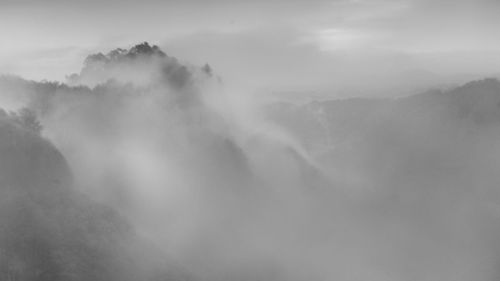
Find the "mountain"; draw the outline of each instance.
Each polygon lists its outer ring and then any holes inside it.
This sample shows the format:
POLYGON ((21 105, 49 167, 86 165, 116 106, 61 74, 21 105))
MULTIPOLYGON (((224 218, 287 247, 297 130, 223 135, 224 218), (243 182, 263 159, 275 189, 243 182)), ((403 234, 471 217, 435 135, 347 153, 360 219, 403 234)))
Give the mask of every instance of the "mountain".
POLYGON ((52 281, 61 280, 169 280, 176 274, 179 280, 184 280, 175 267, 167 264, 164 258, 138 236, 126 220, 113 209, 93 202, 73 188, 72 175, 64 157, 51 143, 39 135, 40 125, 28 110, 10 114, 0 109, 0 280, 48 280, 52 281))
POLYGON ((308 103, 304 105, 272 104, 264 110, 269 120, 299 142, 329 177, 338 180, 338 186, 353 196, 351 213, 356 214, 349 227, 357 229, 355 221, 360 222, 359 229, 353 235, 367 236, 361 242, 376 247, 374 260, 393 265, 391 273, 395 280, 467 280, 482 276, 481 281, 498 278, 498 258, 500 251, 498 246, 500 198, 498 165, 500 158, 500 82, 494 78, 471 82, 456 88, 444 91, 432 91, 399 99, 366 99, 362 98, 308 103))
POLYGON ((475 81, 447 91, 433 91, 398 99, 353 99, 313 102, 302 105, 275 103, 258 111, 258 115, 236 113, 208 66, 196 67, 181 63, 154 46, 144 43, 133 47, 90 56, 72 83, 28 81, 18 77, 0 77, 0 101, 11 109, 23 106, 28 109, 0 113, 0 275, 6 280, 199 280, 318 280, 345 279, 382 280, 498 280, 500 198, 498 164, 500 160, 500 82, 494 79, 475 81))
MULTIPOLYGON (((371 174, 375 177, 384 177, 395 180, 398 174, 416 175, 418 171, 430 171, 434 168, 438 169, 442 168, 446 169, 459 165, 471 165, 474 160, 489 159, 495 155, 497 145, 494 140, 500 135, 500 82, 494 78, 469 83, 447 91, 432 91, 399 99, 367 99, 359 98, 335 101, 314 102, 298 106, 290 104, 273 104, 266 109, 268 119, 282 128, 289 134, 300 141, 301 145, 320 162, 334 171, 364 169, 362 175, 371 174)), ((377 179, 371 179, 375 184, 377 179)))
POLYGON ((304 146, 314 151, 318 149, 328 149, 341 144, 345 141, 350 141, 361 138, 379 128, 397 127, 398 130, 412 130, 416 133, 428 133, 432 129, 437 130, 442 129, 446 126, 466 126, 473 128, 496 126, 500 120, 500 82, 495 79, 486 79, 479 81, 474 81, 447 91, 432 91, 407 97, 394 99, 380 99, 354 98, 342 100, 320 101, 311 102, 304 105, 294 105, 290 103, 276 103, 269 105, 265 111, 269 120, 282 126, 291 134, 299 138, 304 146))
MULTIPOLYGON (((254 249, 263 241, 269 241, 296 227, 291 220, 285 220, 277 214, 314 218, 315 214, 306 207, 322 193, 328 193, 329 182, 318 167, 292 144, 267 133, 243 129, 234 114, 223 105, 228 104, 210 66, 195 67, 183 64, 150 44, 140 44, 128 50, 118 49, 109 53, 90 56, 79 74, 69 83, 31 81, 11 76, 0 77, 0 100, 28 107, 43 128, 38 129, 64 156, 74 179, 67 189, 84 193, 89 202, 73 212, 54 202, 53 206, 68 221, 81 224, 72 214, 105 208, 112 213, 121 215, 121 219, 131 231, 114 231, 112 227, 100 229, 100 225, 116 224, 110 214, 94 214, 88 228, 98 228, 93 232, 81 230, 86 236, 81 239, 102 250, 99 254, 89 253, 93 260, 82 259, 78 254, 73 258, 83 270, 74 272, 74 276, 83 280, 101 280, 94 276, 109 280, 159 280, 176 275, 172 280, 182 280, 185 271, 172 265, 179 263, 197 278, 208 280, 244 280, 258 272, 260 279, 269 279, 276 275, 273 260, 280 257, 267 257, 264 252, 254 253, 254 249), (148 237, 145 242, 135 236, 134 231, 148 237), (108 275, 98 265, 102 264, 113 272, 108 275), (176 263, 164 263, 164 255, 176 263), (250 235, 261 227, 264 231, 250 235), (150 244, 157 245, 156 251, 152 250, 150 244), (115 238, 118 233, 126 238, 115 238)), ((39 222, 48 234, 60 228, 54 223, 39 222)), ((48 244, 46 252, 58 251, 60 245, 48 244)), ((28 225, 38 225, 39 217, 33 217, 28 225)), ((288 251, 292 248, 287 243, 278 247, 288 251)), ((73 237, 61 232, 65 240, 73 237)), ((57 221, 65 219, 56 217, 49 220, 57 221)), ((29 263, 25 268, 37 268, 29 263)), ((27 173, 37 169, 30 167, 27 173)))

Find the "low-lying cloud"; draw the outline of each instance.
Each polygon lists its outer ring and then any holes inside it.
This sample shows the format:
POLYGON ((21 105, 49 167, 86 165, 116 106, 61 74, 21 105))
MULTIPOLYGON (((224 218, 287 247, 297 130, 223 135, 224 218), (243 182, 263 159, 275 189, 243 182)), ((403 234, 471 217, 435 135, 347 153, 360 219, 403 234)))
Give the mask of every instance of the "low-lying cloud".
POLYGON ((211 280, 432 280, 495 280, 498 250, 495 244, 497 205, 494 184, 499 180, 494 172, 498 115, 497 111, 499 83, 493 79, 470 84, 451 92, 434 92, 401 99, 355 100, 320 102, 303 105, 279 103, 263 108, 228 91, 210 66, 184 65, 155 46, 144 43, 127 50, 117 49, 108 53, 89 56, 81 72, 68 77, 68 83, 35 82, 13 77, 2 77, 0 84, 2 100, 11 101, 11 108, 25 106, 35 113, 43 127, 41 134, 52 142, 63 155, 72 171, 75 188, 101 204, 108 206, 125 218, 141 236, 153 242, 173 264, 178 264, 196 279, 211 280))

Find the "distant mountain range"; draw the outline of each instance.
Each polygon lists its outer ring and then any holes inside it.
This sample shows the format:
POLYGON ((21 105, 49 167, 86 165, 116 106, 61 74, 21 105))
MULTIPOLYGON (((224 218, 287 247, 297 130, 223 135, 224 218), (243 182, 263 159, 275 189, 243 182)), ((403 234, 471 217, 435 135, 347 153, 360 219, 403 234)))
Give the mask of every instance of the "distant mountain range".
POLYGON ((288 103, 275 103, 264 109, 267 119, 299 142, 311 156, 327 177, 337 181, 336 186, 351 196, 353 208, 350 212, 358 214, 362 222, 361 228, 382 247, 377 249, 376 259, 386 251, 402 269, 395 280, 429 280, 424 276, 442 276, 441 280, 446 280, 455 274, 464 280, 473 279, 479 274, 493 279, 498 275, 496 258, 500 252, 498 245, 500 206, 500 174, 498 170, 500 158, 500 82, 495 79, 485 79, 471 82, 447 91, 434 91, 398 99, 375 99, 357 98, 331 101, 313 102, 303 105, 295 105, 288 103), (461 265, 433 269, 433 265, 447 265, 449 261, 461 265), (471 254, 471 249, 482 251, 480 255, 471 254))
MULTIPOLYGON (((270 120, 278 124, 300 140, 303 145, 313 151, 332 148, 345 142, 361 138, 379 128, 387 129, 391 126, 400 130, 412 130, 416 133, 423 130, 451 130, 450 126, 467 126, 471 128, 483 127, 500 125, 500 82, 496 79, 486 79, 478 81, 474 81, 448 91, 433 91, 402 98, 388 99, 353 98, 341 100, 316 101, 301 105, 284 102, 272 103, 264 110, 270 120)), ((422 133, 431 133, 427 131, 422 133)))

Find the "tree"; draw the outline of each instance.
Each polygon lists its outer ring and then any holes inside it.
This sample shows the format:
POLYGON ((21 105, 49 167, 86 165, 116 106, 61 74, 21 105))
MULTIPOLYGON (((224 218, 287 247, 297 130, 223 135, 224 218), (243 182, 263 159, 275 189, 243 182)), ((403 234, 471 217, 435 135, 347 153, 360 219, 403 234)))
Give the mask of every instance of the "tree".
POLYGON ((31 131, 38 133, 40 133, 43 127, 42 126, 38 120, 35 113, 31 110, 28 108, 22 108, 13 116, 15 121, 16 121, 25 128, 31 131))

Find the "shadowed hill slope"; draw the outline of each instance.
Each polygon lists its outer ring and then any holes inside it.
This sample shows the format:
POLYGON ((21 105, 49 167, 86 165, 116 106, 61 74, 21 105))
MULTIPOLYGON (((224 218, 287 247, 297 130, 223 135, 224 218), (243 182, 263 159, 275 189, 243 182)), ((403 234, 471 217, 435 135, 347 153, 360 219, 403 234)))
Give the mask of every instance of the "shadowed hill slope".
POLYGON ((84 196, 73 190, 70 172, 63 156, 46 140, 39 136, 36 119, 31 119, 29 112, 10 113, 0 110, 0 279, 12 281, 48 280, 52 281, 63 280, 102 281, 125 280, 172 280, 174 273, 178 275, 178 280, 183 280, 178 271, 167 272, 167 264, 153 248, 140 240, 126 221, 112 209, 92 202, 84 196))

